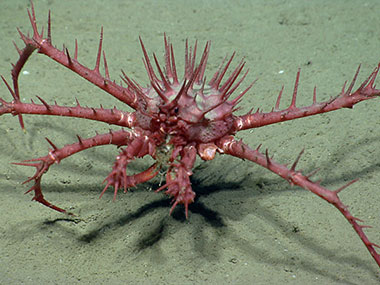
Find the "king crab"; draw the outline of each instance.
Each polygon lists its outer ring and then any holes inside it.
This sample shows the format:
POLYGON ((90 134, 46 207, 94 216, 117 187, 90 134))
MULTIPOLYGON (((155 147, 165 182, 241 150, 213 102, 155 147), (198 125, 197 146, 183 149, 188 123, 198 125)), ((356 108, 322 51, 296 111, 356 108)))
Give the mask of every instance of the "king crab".
POLYGON ((211 42, 207 42, 198 63, 196 63, 197 43, 192 49, 186 41, 184 79, 178 78, 174 55, 173 46, 164 35, 165 55, 164 69, 153 54, 153 64, 141 39, 140 41, 144 57, 143 61, 151 84, 145 88, 122 72, 121 79, 127 86, 119 85, 110 79, 106 58, 102 51, 103 29, 100 35, 100 41, 94 69, 90 69, 79 63, 77 41, 73 57, 66 48, 59 50, 52 45, 50 12, 48 17, 47 38, 37 28, 33 2, 28 13, 33 31, 32 37, 19 32, 25 47, 20 49, 16 46, 19 58, 12 70, 13 87, 1 76, 14 99, 9 103, 0 97, 0 115, 9 113, 18 117, 21 128, 24 129, 23 114, 27 114, 74 117, 98 121, 130 129, 130 132, 123 129, 93 136, 86 139, 77 136, 77 142, 59 148, 50 139, 46 138, 51 147, 47 155, 14 164, 36 167, 36 173, 23 183, 34 181, 33 185, 27 192, 34 192, 33 200, 62 213, 72 214, 46 200, 42 194, 41 181, 43 174, 49 170, 50 166, 76 153, 93 147, 112 144, 117 146, 120 150, 111 172, 105 179, 105 186, 100 196, 111 186, 114 188, 114 200, 119 189, 126 191, 130 188, 154 178, 161 169, 166 169, 166 183, 155 191, 158 192, 166 189, 165 193, 174 198, 170 213, 179 204, 184 204, 186 217, 188 217, 188 205, 194 201, 195 194, 191 186, 190 178, 197 154, 204 160, 213 160, 216 153, 227 154, 254 162, 282 177, 292 185, 297 185, 312 192, 337 208, 352 226, 376 262, 380 267, 380 256, 375 249, 378 245, 369 241, 363 229, 369 227, 361 220, 353 216, 339 198, 339 192, 354 183, 356 179, 335 190, 329 190, 310 178, 316 171, 306 175, 295 168, 303 152, 301 151, 291 166, 278 163, 270 157, 267 150, 260 152, 260 145, 254 150, 243 142, 235 140, 234 135, 240 131, 346 108, 351 108, 359 102, 379 96, 380 90, 375 88, 374 84, 380 67, 380 63, 357 90, 353 89, 360 67, 357 70, 352 81, 348 87, 344 86, 338 95, 325 102, 317 102, 315 87, 313 94, 313 104, 305 107, 296 107, 296 100, 300 74, 300 69, 297 74, 291 104, 287 109, 279 110, 283 89, 281 89, 272 112, 252 111, 240 116, 234 114, 238 104, 255 82, 231 100, 231 96, 246 77, 247 71, 241 76, 245 63, 240 61, 227 79, 223 79, 233 60, 234 54, 222 63, 209 82, 204 77, 211 42), (56 103, 50 104, 37 95, 38 103, 21 103, 18 82, 19 74, 34 50, 51 58, 84 78, 135 110, 134 112, 128 112, 114 108, 110 109, 81 106, 78 101, 75 107, 60 106, 56 103), (136 158, 140 158, 147 155, 151 156, 156 162, 143 172, 128 176, 126 172, 128 164, 136 158), (99 69, 102 56, 104 63, 105 76, 101 75, 99 69), (156 65, 156 72, 152 64, 156 65))

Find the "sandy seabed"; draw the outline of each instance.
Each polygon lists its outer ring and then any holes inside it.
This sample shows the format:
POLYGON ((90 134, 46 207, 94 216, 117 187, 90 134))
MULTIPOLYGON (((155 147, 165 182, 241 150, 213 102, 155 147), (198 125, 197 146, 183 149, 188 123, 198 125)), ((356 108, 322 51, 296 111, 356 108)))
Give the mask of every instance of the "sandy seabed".
MULTIPOLYGON (((321 284, 378 284, 380 270, 349 224, 336 209, 311 193, 290 185, 270 172, 252 163, 225 156, 219 156, 211 162, 198 161, 191 181, 198 198, 190 207, 187 221, 180 206, 169 216, 170 198, 153 192, 159 181, 144 184, 127 194, 120 193, 114 203, 111 190, 98 200, 102 187, 101 183, 108 173, 118 151, 112 146, 87 151, 74 156, 51 168, 43 179, 43 189, 48 200, 75 213, 75 218, 64 216, 30 200, 31 196, 22 194, 29 188, 21 183, 34 173, 32 168, 17 166, 10 163, 45 155, 48 149, 47 137, 59 146, 74 142, 77 134, 86 137, 108 131, 109 126, 77 119, 25 116, 26 134, 21 130, 16 117, 5 115, 0 119, 0 284, 321 284)), ((38 25, 46 25, 48 9, 52 11, 53 43, 60 47, 63 43, 73 51, 75 37, 79 44, 79 60, 87 66, 94 66, 100 28, 104 26, 104 45, 112 78, 119 79, 120 69, 140 82, 147 83, 138 36, 142 37, 148 51, 163 55, 163 32, 167 33, 174 45, 178 68, 183 69, 184 39, 197 40, 201 46, 211 39, 211 51, 207 74, 209 78, 225 56, 237 51, 237 57, 244 57, 250 70, 242 89, 255 79, 260 78, 241 104, 241 114, 257 107, 270 112, 281 86, 285 86, 283 109, 289 104, 297 68, 302 67, 301 82, 297 104, 303 106, 311 104, 314 85, 318 86, 318 100, 325 100, 339 93, 345 80, 351 80, 358 65, 363 64, 358 80, 363 82, 380 60, 380 1, 251 1, 115 1, 35 0, 38 25)), ((340 195, 353 214, 374 227, 366 231, 371 241, 380 243, 380 98, 359 104, 352 110, 345 110, 238 133, 239 137, 254 148, 261 142, 280 163, 291 163, 301 149, 306 148, 300 166, 306 172, 321 168, 315 178, 328 188, 335 189, 355 178, 361 179, 340 195)), ((129 108, 44 56, 33 55, 20 80, 22 100, 28 101, 37 95, 48 101, 73 106, 77 97, 82 105, 129 108)), ((10 64, 18 59, 12 41, 22 46, 16 28, 31 32, 26 10, 30 5, 27 0, 2 0, 0 4, 0 72, 9 80, 10 64)), ((139 160, 131 164, 131 171, 142 170, 151 164, 146 160, 139 160)), ((0 98, 11 99, 6 87, 1 85, 0 98)))

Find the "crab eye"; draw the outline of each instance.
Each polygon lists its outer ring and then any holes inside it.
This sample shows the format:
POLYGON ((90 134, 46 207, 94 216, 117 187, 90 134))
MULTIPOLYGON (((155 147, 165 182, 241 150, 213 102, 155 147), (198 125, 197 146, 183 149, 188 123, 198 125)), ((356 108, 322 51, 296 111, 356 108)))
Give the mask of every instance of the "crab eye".
POLYGON ((175 114, 178 114, 179 110, 179 108, 177 107, 175 107, 174 110, 173 110, 175 114))

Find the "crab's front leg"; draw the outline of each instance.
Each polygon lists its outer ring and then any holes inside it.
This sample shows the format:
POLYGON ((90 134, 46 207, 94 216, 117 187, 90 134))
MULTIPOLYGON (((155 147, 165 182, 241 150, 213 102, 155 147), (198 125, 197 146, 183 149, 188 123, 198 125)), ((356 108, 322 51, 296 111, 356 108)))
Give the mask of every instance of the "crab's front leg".
POLYGON ((255 151, 241 141, 237 141, 231 136, 227 136, 219 140, 216 144, 219 148, 219 152, 227 154, 252 161, 266 168, 288 181, 292 185, 297 185, 314 193, 336 207, 344 216, 352 226, 371 254, 380 267, 380 255, 376 252, 375 247, 380 248, 380 246, 371 242, 370 242, 363 229, 370 226, 360 224, 358 223, 363 221, 353 216, 349 211, 347 206, 343 204, 338 195, 338 193, 353 183, 357 181, 357 179, 350 182, 336 190, 330 190, 322 186, 317 182, 313 182, 310 178, 313 173, 308 175, 304 175, 299 171, 296 170, 296 166, 303 152, 302 150, 290 168, 285 165, 276 162, 268 156, 268 151, 266 151, 265 155, 259 152, 260 145, 255 151))
POLYGON ((101 198, 110 185, 114 187, 114 200, 115 200, 119 188, 124 188, 124 192, 126 192, 128 188, 137 186, 137 184, 145 182, 153 178, 158 174, 159 170, 159 165, 156 163, 154 164, 146 170, 140 173, 134 175, 128 176, 126 172, 127 165, 136 158, 140 158, 146 155, 154 156, 156 150, 154 142, 150 139, 147 135, 137 134, 131 141, 126 148, 121 151, 117 157, 110 173, 103 182, 107 181, 107 182, 100 196, 101 198))
POLYGON ((34 191, 34 197, 32 199, 50 208, 63 213, 67 213, 66 210, 52 204, 45 199, 42 193, 41 184, 42 175, 47 172, 50 166, 78 152, 97 146, 111 144, 119 146, 125 145, 127 143, 133 138, 133 134, 131 132, 127 132, 123 130, 113 132, 112 130, 109 133, 97 135, 91 138, 83 139, 78 136, 78 142, 59 148, 48 139, 47 140, 52 147, 49 152, 48 155, 41 157, 24 161, 19 163, 14 163, 14 164, 26 166, 31 166, 36 168, 36 173, 23 183, 26 183, 34 180, 34 184, 26 193, 34 191))
POLYGON ((171 208, 170 214, 178 204, 184 204, 185 208, 186 219, 188 216, 188 205, 194 201, 195 194, 191 186, 190 178, 195 161, 197 152, 195 146, 191 144, 186 146, 179 151, 181 158, 178 163, 172 163, 169 169, 166 174, 166 184, 155 191, 157 192, 167 188, 165 193, 173 197, 173 204, 171 208))

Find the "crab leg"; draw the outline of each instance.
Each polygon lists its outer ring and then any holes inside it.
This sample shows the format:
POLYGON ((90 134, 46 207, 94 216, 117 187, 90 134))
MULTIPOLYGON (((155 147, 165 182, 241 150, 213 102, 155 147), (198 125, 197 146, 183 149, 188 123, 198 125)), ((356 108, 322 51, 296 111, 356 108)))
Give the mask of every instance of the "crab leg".
POLYGON ((179 163, 172 163, 171 166, 166 175, 166 184, 157 189, 156 192, 158 192, 166 188, 168 189, 164 192, 168 195, 173 197, 173 204, 171 208, 170 214, 178 204, 184 204, 185 208, 185 214, 188 219, 188 205, 194 201, 195 194, 191 187, 190 176, 193 174, 191 170, 193 168, 196 158, 196 149, 194 145, 188 145, 182 149, 182 148, 177 151, 181 156, 179 163))
POLYGON ((371 242, 370 242, 363 229, 370 226, 358 224, 363 221, 353 216, 349 211, 347 206, 343 204, 338 195, 338 193, 356 181, 354 180, 336 190, 330 190, 321 186, 318 182, 314 182, 309 179, 312 174, 307 176, 296 170, 296 166, 303 152, 303 150, 296 159, 291 168, 276 162, 268 156, 268 152, 266 151, 265 155, 259 152, 260 145, 255 151, 241 141, 234 140, 232 136, 231 136, 220 139, 216 144, 220 148, 219 152, 252 161, 266 168, 288 181, 292 185, 297 185, 312 192, 325 200, 337 208, 344 216, 352 226, 361 239, 376 262, 380 267, 380 256, 375 249, 375 247, 380 248, 380 246, 371 242))
POLYGON ((130 162, 136 158, 140 158, 146 156, 144 155, 149 155, 153 156, 155 152, 155 146, 149 138, 150 137, 146 136, 135 136, 125 149, 123 149, 117 157, 112 169, 111 173, 107 176, 103 182, 108 181, 102 192, 100 196, 101 198, 110 185, 114 187, 114 199, 115 201, 119 187, 123 187, 125 193, 129 187, 134 187, 138 184, 149 180, 156 176, 159 172, 157 163, 154 164, 149 168, 143 172, 132 176, 126 176, 126 170, 127 166, 130 162))
POLYGON ((91 138, 83 139, 78 136, 78 142, 67 145, 61 148, 57 148, 50 140, 45 138, 52 147, 49 152, 48 155, 41 157, 24 161, 19 163, 13 163, 17 165, 30 166, 37 168, 35 174, 24 182, 24 184, 33 180, 34 180, 34 184, 26 193, 34 191, 34 197, 32 199, 50 208, 63 213, 67 213, 65 210, 52 204, 45 199, 42 193, 41 184, 42 175, 47 172, 50 166, 55 163, 58 163, 62 160, 76 153, 96 146, 112 144, 119 146, 125 145, 132 140, 134 136, 131 132, 127 132, 123 130, 111 131, 105 134, 97 135, 91 138))
POLYGON ((380 96, 380 89, 375 89, 374 83, 380 68, 380 63, 371 74, 361 85, 356 91, 352 93, 352 89, 357 78, 361 66, 359 66, 349 87, 345 90, 345 83, 339 95, 327 101, 316 103, 316 88, 314 88, 313 101, 312 105, 300 108, 296 106, 296 100, 300 74, 300 70, 298 71, 294 88, 291 104, 287 109, 282 110, 278 110, 283 90, 280 91, 275 107, 272 111, 273 112, 265 113, 258 111, 253 114, 249 113, 245 115, 236 118, 234 124, 236 131, 260 127, 284 121, 296 119, 337 110, 343 108, 351 108, 356 104, 362 101, 380 96))
MULTIPOLYGON (((7 113, 11 113, 13 115, 29 114, 38 115, 46 115, 61 116, 81 118, 104 122, 108 124, 131 128, 135 126, 136 120, 135 114, 118 110, 116 108, 110 109, 104 109, 102 106, 99 108, 82 107, 78 101, 75 107, 60 106, 56 104, 51 105, 37 95, 37 97, 43 104, 37 104, 32 101, 32 103, 22 103, 20 100, 16 99, 11 102, 7 102, 0 98, 0 116, 7 113)), ((9 88, 11 90, 9 85, 3 77, 4 82, 9 88)))
POLYGON ((103 50, 103 57, 105 73, 105 77, 101 75, 99 70, 102 51, 103 29, 101 30, 99 46, 94 69, 90 69, 86 67, 78 62, 78 46, 76 41, 75 44, 75 50, 73 58, 70 56, 68 49, 64 47, 62 51, 56 48, 52 45, 51 34, 51 24, 50 13, 49 11, 47 34, 46 38, 43 37, 43 30, 39 34, 37 27, 35 13, 33 4, 31 1, 31 11, 27 10, 33 31, 33 35, 31 38, 23 33, 19 30, 19 33, 25 45, 24 49, 21 50, 15 46, 20 56, 12 71, 12 77, 15 85, 15 92, 18 93, 17 79, 20 71, 34 50, 51 58, 62 65, 68 68, 95 85, 109 93, 114 97, 123 102, 136 110, 137 104, 137 98, 133 91, 118 85, 110 79, 109 72, 105 55, 103 50))

